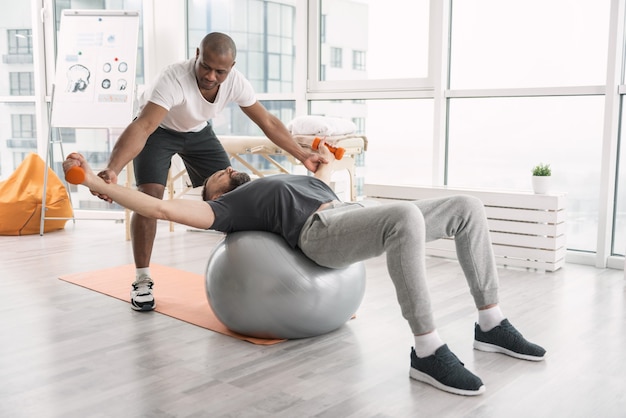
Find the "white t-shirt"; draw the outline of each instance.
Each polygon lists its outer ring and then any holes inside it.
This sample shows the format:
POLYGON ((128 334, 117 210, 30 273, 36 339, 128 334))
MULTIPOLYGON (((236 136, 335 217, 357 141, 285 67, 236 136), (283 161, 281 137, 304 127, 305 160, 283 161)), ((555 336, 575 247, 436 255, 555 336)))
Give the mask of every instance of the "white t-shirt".
POLYGON ((159 126, 179 132, 197 132, 206 127, 207 121, 215 117, 230 103, 235 103, 243 108, 253 105, 256 101, 255 93, 249 81, 235 68, 231 69, 226 79, 219 87, 218 93, 213 104, 207 101, 201 94, 196 81, 194 69, 195 57, 186 61, 173 64, 167 67, 158 77, 152 87, 146 90, 139 100, 139 111, 149 101, 168 110, 167 114, 159 126))

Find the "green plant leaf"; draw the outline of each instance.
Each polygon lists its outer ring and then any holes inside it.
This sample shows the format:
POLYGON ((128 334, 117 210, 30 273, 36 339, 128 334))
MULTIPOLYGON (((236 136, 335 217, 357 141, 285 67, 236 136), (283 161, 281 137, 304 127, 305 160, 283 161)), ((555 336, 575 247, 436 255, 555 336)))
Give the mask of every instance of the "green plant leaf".
POLYGON ((551 176, 551 169, 549 164, 545 164, 541 163, 540 164, 535 166, 531 171, 532 171, 533 176, 551 176))

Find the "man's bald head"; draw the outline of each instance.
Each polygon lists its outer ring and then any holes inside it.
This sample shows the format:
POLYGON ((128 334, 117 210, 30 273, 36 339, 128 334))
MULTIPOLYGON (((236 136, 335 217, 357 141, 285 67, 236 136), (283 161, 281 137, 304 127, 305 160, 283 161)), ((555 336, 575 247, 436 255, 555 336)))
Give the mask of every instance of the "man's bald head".
POLYGON ((232 38, 227 35, 223 33, 217 32, 213 32, 206 35, 202 40, 200 44, 200 48, 204 53, 204 51, 211 52, 218 55, 222 56, 227 55, 231 55, 233 62, 236 57, 236 46, 232 38))

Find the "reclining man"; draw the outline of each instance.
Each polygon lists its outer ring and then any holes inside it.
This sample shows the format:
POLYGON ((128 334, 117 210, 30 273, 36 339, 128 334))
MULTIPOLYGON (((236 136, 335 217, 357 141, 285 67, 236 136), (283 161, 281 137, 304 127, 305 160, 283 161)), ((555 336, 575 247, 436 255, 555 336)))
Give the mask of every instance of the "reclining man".
POLYGON ((330 178, 334 156, 322 145, 319 153, 330 163, 320 165, 314 176, 281 174, 250 181, 248 175, 229 168, 217 172, 204 182, 203 200, 161 200, 122 186, 107 183, 93 173, 83 156, 75 153, 69 155, 63 164, 66 171, 76 164, 86 170, 86 179, 82 184, 100 195, 106 195, 117 203, 146 217, 171 221, 198 228, 216 230, 226 233, 243 230, 260 230, 273 232, 283 236, 291 247, 301 249, 303 253, 320 265, 332 268, 339 268, 386 253, 388 271, 395 287, 402 314, 409 324, 415 338, 415 346, 411 351, 410 377, 446 391, 461 395, 477 395, 484 392, 485 386, 479 377, 470 372, 441 339, 435 327, 426 280, 425 242, 445 237, 454 237, 458 258, 478 310, 478 322, 475 326, 474 348, 482 351, 497 352, 525 360, 539 361, 544 359, 545 350, 525 339, 504 316, 498 305, 498 278, 483 206, 479 200, 468 196, 462 196, 378 205, 359 203, 341 203, 327 184, 330 178))

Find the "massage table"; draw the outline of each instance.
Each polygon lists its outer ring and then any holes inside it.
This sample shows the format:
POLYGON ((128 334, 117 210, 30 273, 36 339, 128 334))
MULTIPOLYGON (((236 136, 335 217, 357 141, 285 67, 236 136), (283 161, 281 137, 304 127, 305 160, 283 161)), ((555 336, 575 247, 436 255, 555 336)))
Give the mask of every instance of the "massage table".
MULTIPOLYGON (((298 160, 277 146, 266 137, 258 136, 221 136, 220 141, 231 158, 239 162, 258 177, 279 173, 290 174, 289 170, 276 160, 275 156, 285 156, 295 165, 301 164, 298 160), (260 155, 272 165, 273 169, 269 171, 253 166, 250 162, 243 158, 246 155, 260 155)), ((367 138, 362 135, 349 135, 329 136, 325 138, 328 143, 337 147, 341 147, 346 150, 342 159, 335 162, 335 170, 348 170, 351 185, 350 192, 350 198, 353 202, 357 198, 356 175, 356 156, 363 153, 367 148, 367 138)), ((170 198, 179 197, 189 192, 191 188, 186 186, 176 197, 175 182, 186 174, 186 170, 183 169, 175 173, 171 173, 168 182, 168 192, 170 198)), ((311 144, 316 136, 312 135, 294 135, 294 140, 305 147, 311 148, 311 144)))

